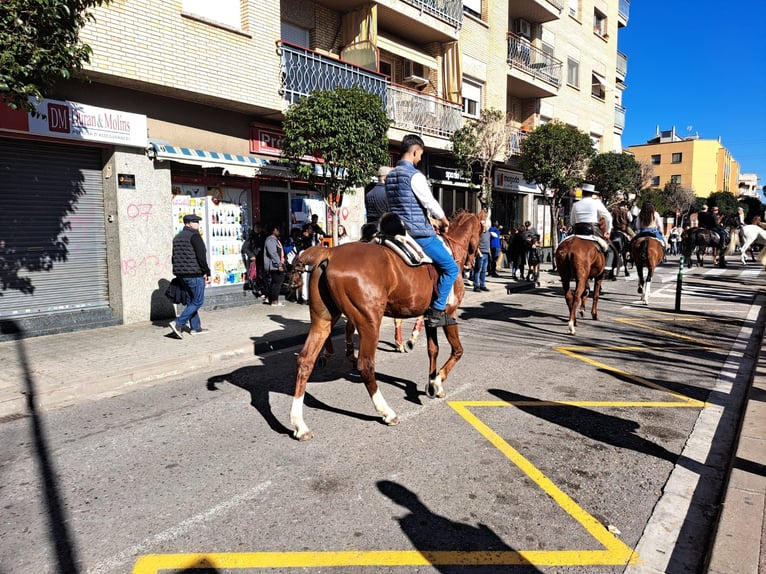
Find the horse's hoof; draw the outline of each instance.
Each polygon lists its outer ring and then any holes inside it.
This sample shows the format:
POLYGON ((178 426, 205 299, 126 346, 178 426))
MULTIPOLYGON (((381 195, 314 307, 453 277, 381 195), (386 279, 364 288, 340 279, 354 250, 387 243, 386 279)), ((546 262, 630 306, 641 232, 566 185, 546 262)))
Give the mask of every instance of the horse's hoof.
POLYGON ((441 386, 435 382, 429 381, 426 386, 425 391, 426 395, 430 398, 444 398, 446 395, 446 393, 441 386))
POLYGON ((397 344, 395 350, 399 353, 405 353, 406 351, 405 347, 401 344, 397 344))
POLYGON ((399 421, 398 416, 394 416, 394 418, 389 421, 384 421, 387 426, 395 426, 399 424, 399 421))
POLYGON ((410 340, 406 342, 406 350, 408 351, 412 351, 414 348, 414 342, 410 340))
POLYGON ((312 431, 308 431, 301 435, 297 435, 297 433, 294 435, 297 440, 303 442, 310 440, 314 437, 313 433, 312 431))
POLYGON ((643 289, 640 287, 638 287, 637 292, 638 294, 642 294, 643 293, 643 289))

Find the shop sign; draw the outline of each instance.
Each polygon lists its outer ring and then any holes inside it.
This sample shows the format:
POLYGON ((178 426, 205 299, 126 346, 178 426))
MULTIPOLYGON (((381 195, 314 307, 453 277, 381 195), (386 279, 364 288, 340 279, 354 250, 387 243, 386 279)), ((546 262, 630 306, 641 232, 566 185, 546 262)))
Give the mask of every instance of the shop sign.
MULTIPOLYGON (((277 157, 282 157, 281 143, 285 136, 284 131, 275 126, 255 123, 250 123, 250 153, 257 154, 269 155, 277 157)), ((303 160, 317 163, 321 163, 323 159, 313 156, 303 156, 303 160)))
POLYGON ((430 165, 428 171, 429 178, 436 181, 443 181, 455 183, 469 184, 472 182, 472 178, 468 176, 461 170, 455 167, 447 167, 436 165, 430 165))
POLYGON ((118 187, 124 189, 135 189, 136 185, 135 174, 128 174, 118 173, 118 187))
POLYGON ((92 106, 75 102, 43 99, 36 107, 40 117, 35 116, 22 110, 11 110, 5 106, 0 106, 0 130, 18 131, 33 134, 84 141, 98 142, 145 148, 148 144, 146 116, 92 106))
POLYGON ((528 182, 524 179, 522 174, 518 172, 500 169, 496 169, 494 175, 494 180, 493 185, 494 189, 511 191, 534 194, 540 194, 541 192, 537 186, 528 182))

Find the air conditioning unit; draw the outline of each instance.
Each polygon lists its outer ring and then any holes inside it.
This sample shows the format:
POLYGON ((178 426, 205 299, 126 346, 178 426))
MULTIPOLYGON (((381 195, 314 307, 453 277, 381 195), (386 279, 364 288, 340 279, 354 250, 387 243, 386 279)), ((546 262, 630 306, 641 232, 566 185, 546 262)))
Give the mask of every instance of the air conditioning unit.
POLYGON ((428 83, 429 68, 420 63, 408 60, 404 60, 404 72, 403 83, 412 87, 421 88, 425 87, 428 83))
POLYGON ((514 19, 514 33, 518 35, 527 39, 531 39, 531 24, 526 20, 520 18, 514 19))

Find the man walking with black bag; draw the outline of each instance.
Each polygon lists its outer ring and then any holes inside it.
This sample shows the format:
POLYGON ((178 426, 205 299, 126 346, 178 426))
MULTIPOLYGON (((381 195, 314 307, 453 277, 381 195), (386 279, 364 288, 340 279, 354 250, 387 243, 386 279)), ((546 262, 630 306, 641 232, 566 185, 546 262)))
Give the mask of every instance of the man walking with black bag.
POLYGON ((172 272, 183 281, 189 293, 189 298, 183 312, 168 325, 176 338, 180 339, 188 321, 189 333, 193 335, 206 333, 207 329, 202 328, 198 311, 204 303, 205 286, 209 282, 210 270, 207 263, 206 248, 203 240, 199 232, 199 224, 202 218, 194 213, 183 217, 184 229, 173 239, 172 260, 172 272))

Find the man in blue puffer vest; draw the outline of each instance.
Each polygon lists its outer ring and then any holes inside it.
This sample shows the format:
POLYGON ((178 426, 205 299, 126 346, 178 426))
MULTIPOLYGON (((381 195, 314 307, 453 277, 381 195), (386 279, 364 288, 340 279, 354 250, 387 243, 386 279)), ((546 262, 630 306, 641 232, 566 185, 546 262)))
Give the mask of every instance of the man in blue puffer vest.
POLYGON ((426 325, 432 327, 451 325, 457 322, 445 313, 447 298, 460 273, 459 267, 447 249, 437 236, 428 214, 441 221, 443 232, 449 228, 449 222, 442 208, 433 195, 425 176, 416 167, 422 157, 425 147, 423 140, 417 135, 409 134, 403 137, 401 145, 402 157, 386 178, 386 193, 390 211, 399 217, 410 235, 433 261, 440 275, 437 287, 437 296, 425 315, 426 325))

